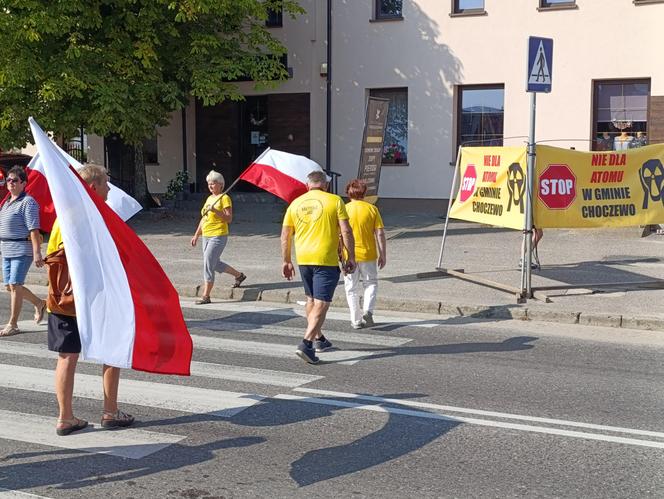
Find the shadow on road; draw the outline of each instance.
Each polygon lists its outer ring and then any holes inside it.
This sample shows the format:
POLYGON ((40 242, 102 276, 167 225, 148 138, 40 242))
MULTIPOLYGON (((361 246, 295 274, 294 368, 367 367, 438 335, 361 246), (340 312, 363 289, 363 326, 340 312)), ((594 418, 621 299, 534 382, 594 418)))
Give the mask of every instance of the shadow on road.
POLYGON ((0 487, 15 490, 57 485, 59 489, 79 489, 104 483, 126 481, 202 463, 216 458, 215 450, 252 446, 266 441, 264 437, 241 437, 220 440, 200 445, 189 446, 175 443, 163 450, 150 455, 142 459, 128 459, 64 449, 7 455, 5 459, 25 459, 37 457, 39 461, 23 464, 3 465, 0 472, 0 487), (50 460, 43 459, 54 457, 50 460))

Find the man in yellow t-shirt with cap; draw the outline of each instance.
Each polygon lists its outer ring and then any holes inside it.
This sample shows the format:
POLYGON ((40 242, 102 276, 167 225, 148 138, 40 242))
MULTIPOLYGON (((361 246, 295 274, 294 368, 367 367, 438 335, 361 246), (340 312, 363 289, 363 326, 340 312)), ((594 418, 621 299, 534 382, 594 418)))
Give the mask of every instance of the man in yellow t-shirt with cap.
POLYGON ((323 171, 314 171, 307 176, 308 192, 295 199, 288 208, 284 218, 281 237, 282 254, 283 260, 282 275, 290 281, 295 273, 291 258, 291 243, 294 236, 297 261, 307 298, 306 306, 307 328, 302 343, 297 347, 296 354, 307 363, 316 364, 320 361, 316 354, 332 347, 332 343, 322 334, 321 329, 338 283, 340 275, 338 247, 340 235, 346 250, 347 259, 343 263, 345 272, 353 272, 355 268, 355 243, 343 200, 338 196, 327 192, 327 177, 323 171))

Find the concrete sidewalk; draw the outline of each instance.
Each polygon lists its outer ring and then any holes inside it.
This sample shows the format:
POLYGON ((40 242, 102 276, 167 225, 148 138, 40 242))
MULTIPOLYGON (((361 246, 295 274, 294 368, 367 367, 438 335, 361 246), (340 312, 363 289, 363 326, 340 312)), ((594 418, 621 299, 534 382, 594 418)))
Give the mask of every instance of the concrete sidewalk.
MULTIPOLYGON (((664 236, 653 235, 641 239, 639 228, 596 230, 547 230, 540 247, 541 270, 533 272, 533 287, 567 284, 580 285, 579 289, 550 294, 551 303, 533 300, 517 305, 515 295, 450 277, 418 278, 417 274, 434 271, 437 262, 444 220, 430 214, 400 214, 385 212, 384 217, 388 239, 388 264, 380 274, 378 309, 433 313, 456 317, 461 321, 471 321, 476 318, 520 319, 644 329, 664 330, 664 289, 625 289, 618 284, 614 288, 588 289, 584 284, 602 282, 617 283, 664 278, 664 236)), ((234 196, 235 218, 223 260, 249 276, 241 289, 231 289, 232 278, 225 274, 218 277, 212 298, 290 302, 304 300, 300 281, 288 282, 282 278, 279 236, 284 205, 259 196, 234 196)), ((516 287, 520 285, 519 255, 522 235, 516 231, 451 221, 443 267, 464 269, 467 273, 516 287)), ((201 249, 190 247, 190 239, 198 222, 197 212, 190 209, 177 212, 152 212, 137 215, 130 223, 155 255, 182 296, 194 296, 202 279, 201 249)), ((43 270, 32 268, 27 283, 43 284, 46 278, 43 270)), ((334 306, 346 306, 344 290, 340 284, 335 297, 334 306)))

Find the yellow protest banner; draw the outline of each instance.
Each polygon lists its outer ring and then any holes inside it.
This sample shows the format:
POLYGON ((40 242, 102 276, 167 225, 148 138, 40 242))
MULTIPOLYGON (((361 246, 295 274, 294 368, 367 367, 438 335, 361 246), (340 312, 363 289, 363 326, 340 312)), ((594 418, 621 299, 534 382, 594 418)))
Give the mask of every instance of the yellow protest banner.
POLYGON ((536 180, 534 200, 534 225, 541 228, 593 228, 631 226, 664 223, 664 145, 654 145, 623 151, 583 152, 538 145, 536 149, 536 180))
POLYGON ((450 212, 450 217, 475 222, 516 229, 523 229, 525 212, 526 174, 526 147, 463 147, 461 153, 459 172, 460 183, 458 193, 450 212))

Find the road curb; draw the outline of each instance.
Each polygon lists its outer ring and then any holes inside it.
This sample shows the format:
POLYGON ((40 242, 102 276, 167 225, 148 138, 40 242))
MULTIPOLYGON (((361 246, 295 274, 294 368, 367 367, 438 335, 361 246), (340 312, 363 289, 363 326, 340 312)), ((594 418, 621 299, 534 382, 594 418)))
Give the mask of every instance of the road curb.
MULTIPOLYGON (((607 327, 653 331, 664 331, 664 318, 656 317, 636 317, 613 314, 602 314, 589 311, 577 311, 548 309, 544 306, 512 305, 489 305, 485 306, 461 304, 453 304, 430 300, 411 300, 404 298, 378 297, 378 310, 401 312, 409 312, 435 314, 462 318, 520 320, 607 327)), ((295 303, 305 301, 305 296, 302 291, 289 289, 215 287, 210 296, 214 299, 232 300, 246 302, 256 302, 295 303)), ((184 285, 175 287, 179 295, 185 297, 198 297, 199 286, 194 285, 184 285)), ((46 275, 27 274, 26 285, 48 286, 46 275)), ((342 289, 340 294, 338 291, 331 305, 343 308, 348 307, 342 289)))

